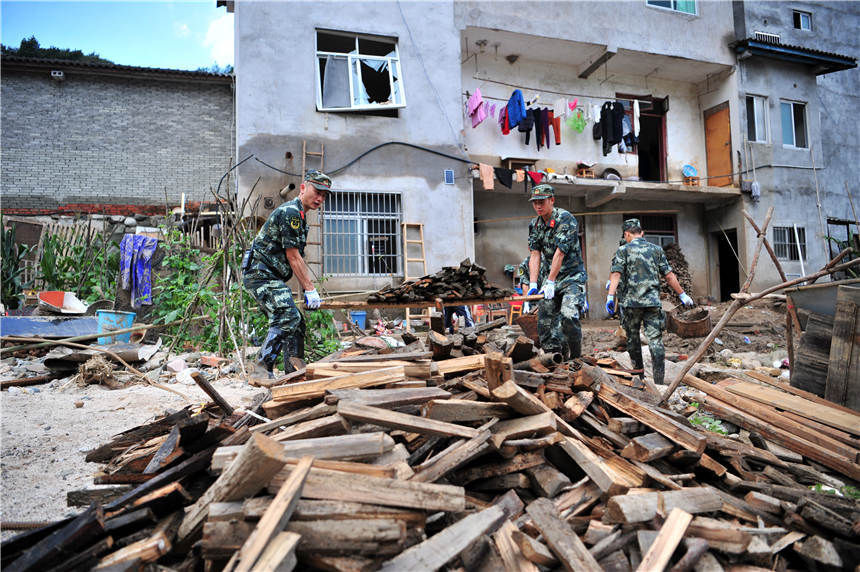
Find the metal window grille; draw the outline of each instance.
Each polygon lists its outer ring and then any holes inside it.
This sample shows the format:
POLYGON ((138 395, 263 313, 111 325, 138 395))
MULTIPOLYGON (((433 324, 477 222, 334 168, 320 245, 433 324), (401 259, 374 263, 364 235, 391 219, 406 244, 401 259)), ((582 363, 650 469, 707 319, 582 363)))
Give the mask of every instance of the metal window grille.
POLYGON ((805 237, 805 227, 797 227, 797 236, 800 242, 800 248, 798 253, 798 241, 796 240, 793 227, 774 227, 773 232, 773 245, 777 258, 793 261, 799 260, 802 254, 803 260, 807 260, 806 244, 805 237))
POLYGON ((402 217, 400 194, 338 191, 330 194, 325 204, 322 220, 323 241, 323 273, 332 275, 345 276, 402 274, 400 226, 402 217))

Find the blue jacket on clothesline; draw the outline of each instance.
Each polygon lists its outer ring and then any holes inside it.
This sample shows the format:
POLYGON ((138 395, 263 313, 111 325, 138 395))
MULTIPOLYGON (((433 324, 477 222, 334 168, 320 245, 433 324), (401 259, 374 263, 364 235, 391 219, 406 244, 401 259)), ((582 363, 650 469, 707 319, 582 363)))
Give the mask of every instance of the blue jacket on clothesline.
POLYGON ((517 89, 513 91, 507 105, 507 112, 509 125, 512 129, 517 126, 521 120, 525 118, 526 114, 526 109, 524 99, 521 90, 517 89))

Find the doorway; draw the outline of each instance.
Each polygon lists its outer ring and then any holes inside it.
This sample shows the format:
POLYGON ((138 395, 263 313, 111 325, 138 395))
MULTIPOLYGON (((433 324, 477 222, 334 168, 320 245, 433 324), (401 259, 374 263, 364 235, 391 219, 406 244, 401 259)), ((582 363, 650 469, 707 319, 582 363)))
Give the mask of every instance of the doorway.
POLYGON ((665 116, 642 113, 639 120, 640 124, 640 131, 638 143, 638 166, 640 180, 654 182, 666 180, 664 174, 665 167, 664 140, 664 132, 665 116))
POLYGON ((740 288, 740 284, 739 263, 736 254, 738 250, 737 233, 735 229, 730 229, 723 232, 712 232, 712 239, 716 241, 717 245, 717 269, 719 277, 720 297, 720 302, 731 301, 731 294, 739 292, 740 288))
POLYGON ((729 186, 732 182, 732 153, 729 108, 728 101, 704 111, 705 127, 706 157, 708 173, 707 185, 714 186, 729 186))

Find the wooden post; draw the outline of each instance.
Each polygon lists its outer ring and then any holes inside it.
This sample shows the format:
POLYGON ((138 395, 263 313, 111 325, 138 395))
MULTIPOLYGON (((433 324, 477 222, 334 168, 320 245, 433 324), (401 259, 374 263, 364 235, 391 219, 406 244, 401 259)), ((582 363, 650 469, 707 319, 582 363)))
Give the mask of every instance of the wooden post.
POLYGON ((550 500, 543 498, 538 498, 527 506, 526 510, 552 551, 567 571, 590 571, 597 572, 603 570, 568 523, 559 516, 558 512, 550 500))
POLYGON ((636 572, 649 572, 653 570, 664 570, 692 520, 693 515, 679 508, 673 508, 650 548, 643 558, 636 572))

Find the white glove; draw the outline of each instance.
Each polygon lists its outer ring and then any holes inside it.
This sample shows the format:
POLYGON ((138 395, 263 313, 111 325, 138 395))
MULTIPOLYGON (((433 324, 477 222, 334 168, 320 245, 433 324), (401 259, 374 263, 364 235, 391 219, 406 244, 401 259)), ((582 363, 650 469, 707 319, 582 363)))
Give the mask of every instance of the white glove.
POLYGON ((525 301, 527 302, 523 302, 522 311, 523 313, 527 314, 529 313, 531 308, 529 302, 525 301))
POLYGON ((611 282, 611 280, 607 280, 605 285, 605 289, 608 290, 609 290, 611 282))
POLYGON ((679 296, 679 297, 681 301, 684 306, 693 306, 694 302, 692 298, 684 292, 682 292, 679 296))
POLYGON ((538 293, 538 286, 536 282, 530 282, 529 284, 529 288, 527 294, 528 295, 533 295, 538 293))
POLYGON ((321 304, 321 299, 316 289, 309 291, 305 291, 304 295, 307 308, 312 309, 317 309, 321 304))
POLYGON ((549 300, 554 298, 555 290, 555 281, 547 280, 544 284, 543 291, 545 299, 549 300))

